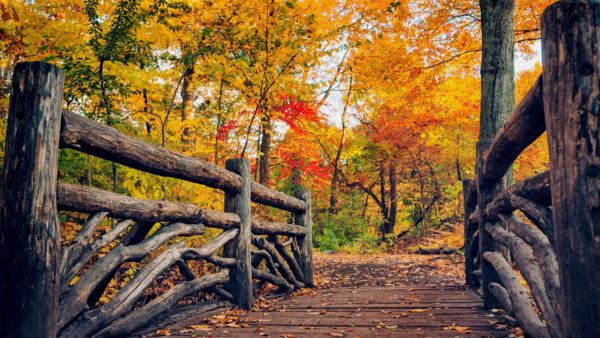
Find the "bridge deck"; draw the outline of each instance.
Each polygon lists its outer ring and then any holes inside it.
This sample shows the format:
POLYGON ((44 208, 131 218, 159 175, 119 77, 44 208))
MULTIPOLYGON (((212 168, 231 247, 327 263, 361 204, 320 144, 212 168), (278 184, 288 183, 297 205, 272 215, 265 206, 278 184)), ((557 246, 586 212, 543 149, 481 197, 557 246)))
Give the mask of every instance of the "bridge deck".
POLYGON ((447 257, 411 257, 408 261, 406 257, 386 256, 380 260, 368 260, 354 256, 319 258, 319 283, 327 287, 306 291, 302 294, 275 301, 262 301, 259 309, 249 312, 236 311, 221 314, 209 319, 196 321, 194 326, 170 331, 171 335, 225 337, 256 337, 260 336, 281 337, 321 337, 325 336, 344 337, 372 337, 376 336, 419 337, 505 337, 510 335, 498 314, 483 310, 481 298, 471 290, 459 284, 460 276, 452 276, 448 266, 460 266, 447 257))

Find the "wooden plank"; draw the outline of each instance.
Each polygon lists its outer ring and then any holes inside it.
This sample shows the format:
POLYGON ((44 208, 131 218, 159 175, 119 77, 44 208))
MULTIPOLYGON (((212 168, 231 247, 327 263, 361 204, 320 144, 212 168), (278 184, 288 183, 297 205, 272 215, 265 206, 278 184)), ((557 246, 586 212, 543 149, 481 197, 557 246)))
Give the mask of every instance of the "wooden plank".
POLYGON ((242 336, 256 337, 261 333, 277 337, 286 334, 321 337, 339 333, 348 336, 370 337, 375 336, 400 336, 404 337, 421 336, 443 337, 468 336, 505 337, 508 333, 503 330, 495 330, 494 325, 502 320, 496 314, 484 310, 481 299, 470 290, 462 286, 452 286, 434 287, 417 286, 413 287, 374 287, 321 289, 312 294, 284 299, 274 304, 269 312, 248 312, 240 315, 237 323, 243 323, 249 327, 213 327, 208 331, 198 331, 185 333, 206 336, 242 336), (462 333, 450 329, 451 325, 468 328, 469 333, 462 333), (434 304, 435 297, 444 299, 443 304, 434 304), (402 299, 415 299, 409 304, 402 304, 402 299), (422 303, 420 299, 430 299, 422 303))

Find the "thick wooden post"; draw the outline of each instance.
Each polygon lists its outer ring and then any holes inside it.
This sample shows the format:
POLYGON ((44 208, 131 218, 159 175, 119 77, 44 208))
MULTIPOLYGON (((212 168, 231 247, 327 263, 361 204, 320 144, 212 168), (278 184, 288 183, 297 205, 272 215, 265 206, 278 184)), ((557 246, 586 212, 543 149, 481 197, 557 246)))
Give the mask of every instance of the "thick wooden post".
POLYGON ((499 307, 499 302, 489 290, 490 283, 495 283, 502 284, 501 280, 493 266, 482 257, 483 253, 487 251, 496 251, 494 240, 485 228, 486 219, 484 213, 485 208, 503 188, 502 178, 496 182, 489 182, 482 178, 482 173, 483 163, 486 154, 491 145, 491 140, 481 140, 476 143, 477 171, 478 182, 477 197, 480 223, 479 224, 479 243, 480 253, 479 255, 480 269, 482 273, 482 286, 484 306, 487 309, 499 307))
POLYGON ((237 213, 241 220, 238 234, 236 238, 225 246, 224 251, 226 256, 237 258, 237 263, 230 275, 230 279, 225 288, 234 295, 234 303, 242 309, 250 309, 253 303, 252 271, 251 260, 251 190, 250 165, 248 159, 230 159, 226 161, 226 169, 236 173, 241 176, 242 183, 241 188, 239 193, 225 193, 225 211, 230 212, 237 213))
POLYGON ((14 71, 9 108, 3 178, 3 201, 0 228, 0 337, 56 337, 56 312, 59 287, 58 260, 60 245, 60 231, 56 203, 57 173, 61 111, 64 79, 63 71, 56 66, 39 62, 18 63, 14 71))
POLYGON ((561 1, 550 6, 544 13, 542 19, 544 109, 547 128, 550 159, 550 172, 555 245, 559 265, 561 285, 560 314, 565 337, 600 337, 600 118, 600 1, 561 1))
POLYGON ((464 208, 465 209, 464 222, 464 246, 465 268, 465 279, 466 285, 474 285, 472 273, 473 269, 473 254, 471 251, 471 242, 472 242, 474 233, 476 229, 470 225, 469 220, 469 216, 474 212, 475 206, 469 204, 468 197, 469 188, 472 180, 466 179, 462 181, 463 186, 464 208))
POLYGON ((300 255, 300 267, 304 276, 303 282, 310 287, 314 286, 313 277, 312 233, 312 211, 311 190, 297 190, 296 196, 306 202, 307 207, 305 213, 296 213, 294 216, 296 224, 306 227, 307 233, 305 237, 299 237, 300 255))

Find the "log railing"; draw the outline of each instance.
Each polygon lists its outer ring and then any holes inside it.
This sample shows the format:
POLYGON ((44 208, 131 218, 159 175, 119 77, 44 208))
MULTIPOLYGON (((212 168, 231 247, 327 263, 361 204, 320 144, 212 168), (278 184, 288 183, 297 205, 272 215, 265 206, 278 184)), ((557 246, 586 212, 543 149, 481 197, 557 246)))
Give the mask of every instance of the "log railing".
POLYGON ((221 303, 208 302, 178 307, 177 303, 188 296, 207 291, 246 310, 252 306, 254 290, 266 281, 286 292, 312 285, 312 231, 310 190, 300 190, 295 198, 251 181, 249 161, 245 159, 231 159, 226 162, 226 168, 146 143, 76 113, 61 110, 63 75, 58 67, 38 62, 18 64, 15 69, 8 121, 6 155, 4 163, 0 269, 0 300, 2 311, 0 318, 0 336, 58 336, 69 337, 127 335, 160 324, 167 324, 184 318, 186 313, 195 315, 213 309, 221 303), (224 212, 203 209, 194 204, 140 199, 94 188, 57 182, 58 148, 69 148, 150 173, 205 185, 225 192, 224 212), (73 211, 90 215, 74 239, 61 248, 57 211, 73 211), (142 262, 138 272, 113 297, 101 305, 97 303, 120 267, 126 262, 142 262), (166 271, 176 266, 184 280, 145 304, 139 301, 144 292, 166 271), (278 223, 252 218, 250 201, 292 212, 296 224, 278 223), (206 227, 222 229, 221 233, 200 248, 184 246, 185 237, 203 235, 206 227), (202 260, 217 267, 216 273, 202 275, 188 263, 195 260, 202 260), (109 218, 116 220, 106 233, 98 236, 98 229, 109 218), (158 222, 161 226, 154 234, 149 232, 158 222))
POLYGON ((600 337, 600 219, 597 215, 600 205, 600 140, 599 136, 600 94, 600 3, 596 1, 558 1, 545 10, 542 21, 543 72, 496 136, 493 141, 481 140, 477 143, 478 168, 474 179, 463 182, 465 202, 465 270, 467 284, 480 287, 486 308, 501 307, 515 317, 528 335, 534 337, 600 337), (547 130, 550 159, 550 170, 517 183, 503 189, 503 177, 519 154, 541 135, 547 130), (510 259, 527 283, 539 315, 535 311, 526 292, 510 263, 510 259), (525 220, 515 215, 516 210, 525 220))

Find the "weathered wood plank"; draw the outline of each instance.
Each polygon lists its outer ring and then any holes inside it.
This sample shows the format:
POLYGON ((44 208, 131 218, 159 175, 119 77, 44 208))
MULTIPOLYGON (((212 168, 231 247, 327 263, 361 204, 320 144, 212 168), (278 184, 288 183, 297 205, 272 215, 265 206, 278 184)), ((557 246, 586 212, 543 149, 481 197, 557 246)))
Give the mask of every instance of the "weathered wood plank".
MULTIPOLYGON (((354 336, 368 337, 375 336, 393 336, 406 337, 421 336, 446 337, 465 336, 459 332, 449 329, 452 325, 468 327, 472 332, 468 336, 505 337, 508 332, 494 329, 494 323, 502 321, 495 314, 483 310, 480 298, 468 289, 462 287, 448 288, 415 286, 401 288, 381 287, 317 289, 315 294, 305 295, 279 301, 274 304, 274 311, 262 312, 250 312, 241 314, 238 322, 245 323, 249 327, 227 328, 214 328, 208 331, 200 331, 188 333, 201 335, 258 337, 261 332, 270 336, 280 336, 286 334, 293 334, 299 336, 318 337, 329 336, 333 333, 354 336), (430 297, 441 297, 449 299, 450 304, 471 304, 479 306, 439 306, 428 303, 421 303, 418 299, 426 295, 430 297), (390 300, 405 299, 417 299, 414 304, 407 306, 396 304, 390 304, 390 300)), ((173 335, 177 334, 177 330, 170 330, 173 335)), ((185 326, 173 326, 182 330, 185 326)))
POLYGON ((51 64, 37 62, 18 63, 13 74, 6 137, 3 180, 3 200, 0 225, 0 336, 27 337, 54 337, 56 333, 56 311, 60 278, 59 273, 60 231, 56 208, 56 192, 58 161, 58 145, 64 78, 64 72, 51 64))

